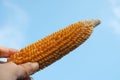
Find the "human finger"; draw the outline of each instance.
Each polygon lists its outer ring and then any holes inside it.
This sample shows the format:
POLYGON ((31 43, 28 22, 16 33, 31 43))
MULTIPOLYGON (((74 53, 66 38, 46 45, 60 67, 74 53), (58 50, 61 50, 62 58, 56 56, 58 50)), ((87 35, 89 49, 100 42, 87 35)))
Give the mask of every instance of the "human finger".
POLYGON ((36 72, 39 68, 39 64, 37 63, 31 63, 30 62, 23 64, 19 65, 19 72, 18 76, 21 77, 25 78, 25 77, 30 75, 36 72))
POLYGON ((8 48, 0 46, 0 58, 5 58, 10 56, 10 55, 15 53, 19 51, 18 50, 10 48, 8 48))

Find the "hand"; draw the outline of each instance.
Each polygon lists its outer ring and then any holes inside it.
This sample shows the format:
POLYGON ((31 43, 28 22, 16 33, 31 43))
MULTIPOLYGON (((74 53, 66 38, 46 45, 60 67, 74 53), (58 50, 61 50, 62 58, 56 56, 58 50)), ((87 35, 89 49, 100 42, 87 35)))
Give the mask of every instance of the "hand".
MULTIPOLYGON (((10 62, 0 62, 0 80, 30 80, 30 77, 29 76, 34 73, 39 69, 39 67, 38 63, 31 63, 29 62, 24 64, 18 65, 14 64, 16 63, 10 62)), ((18 50, 2 47, 0 46, 0 58, 6 58, 10 56, 10 55, 15 53, 19 51, 18 50)))

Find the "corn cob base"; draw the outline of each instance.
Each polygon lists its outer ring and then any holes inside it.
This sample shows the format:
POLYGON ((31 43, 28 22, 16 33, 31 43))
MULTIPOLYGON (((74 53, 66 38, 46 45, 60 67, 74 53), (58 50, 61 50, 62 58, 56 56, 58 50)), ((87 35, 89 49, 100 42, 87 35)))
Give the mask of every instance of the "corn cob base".
POLYGON ((61 58, 65 55, 69 53, 69 52, 73 50, 83 43, 90 36, 92 32, 94 27, 100 23, 100 21, 98 20, 92 20, 90 21, 81 21, 71 25, 57 32, 52 33, 54 34, 49 35, 46 37, 26 47, 20 50, 21 51, 17 53, 12 55, 8 58, 8 61, 11 61, 17 64, 20 64, 28 62, 37 62, 39 63, 40 69, 42 69, 46 67, 56 61, 61 58))

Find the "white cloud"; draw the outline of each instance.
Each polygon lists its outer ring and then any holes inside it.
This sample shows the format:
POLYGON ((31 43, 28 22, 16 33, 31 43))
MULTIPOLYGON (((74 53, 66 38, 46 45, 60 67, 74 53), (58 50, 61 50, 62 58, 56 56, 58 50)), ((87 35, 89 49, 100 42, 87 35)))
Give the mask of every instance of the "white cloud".
POLYGON ((8 15, 9 15, 7 23, 7 24, 11 25, 10 24, 19 26, 20 29, 20 25, 22 28, 22 24, 24 27, 28 21, 28 17, 25 11, 17 5, 15 4, 14 4, 8 0, 3 0, 4 7, 5 6, 9 11, 8 15))
POLYGON ((8 47, 17 48, 19 48, 23 45, 21 45, 24 40, 24 37, 22 33, 20 33, 20 31, 14 28, 11 28, 9 25, 8 27, 4 27, 4 28, 0 30, 0 45, 8 47))
POLYGON ((6 24, 0 25, 0 45, 8 47, 17 48, 21 48, 22 44, 23 42, 24 44, 25 39, 25 35, 23 34, 23 30, 25 30, 28 23, 28 17, 25 11, 22 9, 17 5, 12 2, 9 1, 11 0, 3 0, 3 5, 5 8, 5 10, 9 11, 7 15, 8 17, 4 23, 6 24))
POLYGON ((120 35, 120 4, 119 0, 109 0, 111 4, 112 8, 111 6, 112 10, 112 11, 114 15, 113 17, 114 17, 110 22, 114 31, 115 31, 115 33, 120 35))
POLYGON ((115 7, 113 11, 114 13, 118 20, 119 18, 120 20, 120 7, 116 7, 116 9, 115 7))
POLYGON ((116 21, 112 21, 111 23, 113 27, 113 29, 115 32, 115 33, 120 35, 120 21, 119 23, 116 19, 116 21))
POLYGON ((109 0, 112 6, 116 6, 117 2, 117 0, 109 0))

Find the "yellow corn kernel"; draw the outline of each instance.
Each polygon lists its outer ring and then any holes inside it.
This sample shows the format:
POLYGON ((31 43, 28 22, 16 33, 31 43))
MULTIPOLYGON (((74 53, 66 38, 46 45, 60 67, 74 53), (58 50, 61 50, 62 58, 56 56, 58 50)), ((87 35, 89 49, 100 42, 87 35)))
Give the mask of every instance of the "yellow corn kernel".
POLYGON ((20 50, 21 51, 17 53, 12 55, 8 58, 8 61, 11 61, 17 64, 20 64, 28 62, 38 62, 40 67, 40 69, 42 69, 46 67, 56 61, 61 58, 65 55, 68 54, 68 53, 76 48, 86 40, 90 36, 92 32, 94 27, 98 25, 100 22, 100 20, 89 20, 87 21, 81 21, 74 24, 70 25, 67 27, 57 32, 52 33, 54 34, 49 35, 46 37, 26 47, 20 50))

